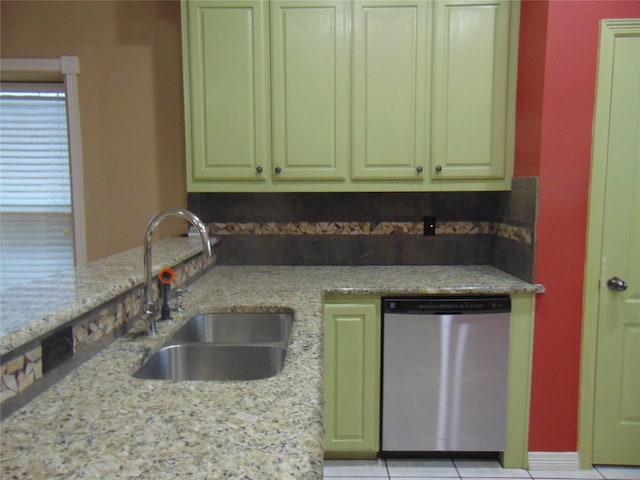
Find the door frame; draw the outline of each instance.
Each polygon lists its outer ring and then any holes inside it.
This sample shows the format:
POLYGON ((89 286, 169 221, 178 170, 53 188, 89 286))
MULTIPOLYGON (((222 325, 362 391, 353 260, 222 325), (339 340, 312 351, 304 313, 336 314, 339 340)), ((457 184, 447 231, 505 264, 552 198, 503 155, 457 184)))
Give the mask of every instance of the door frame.
POLYGON ((578 421, 578 450, 581 469, 592 469, 595 398, 596 357, 601 266, 602 254, 606 173, 608 163, 607 154, 609 145, 608 126, 610 114, 610 98, 612 83, 613 60, 616 37, 640 35, 640 19, 601 20, 597 74, 589 197, 586 258, 584 284, 582 344, 581 353, 580 390, 578 421))

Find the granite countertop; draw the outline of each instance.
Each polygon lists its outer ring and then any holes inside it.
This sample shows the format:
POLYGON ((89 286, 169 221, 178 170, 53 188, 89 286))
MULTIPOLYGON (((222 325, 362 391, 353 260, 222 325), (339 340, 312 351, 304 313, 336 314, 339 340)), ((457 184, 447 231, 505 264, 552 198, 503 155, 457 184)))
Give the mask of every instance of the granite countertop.
POLYGON ((339 294, 534 293, 541 289, 488 266, 316 267, 219 267, 214 268, 191 286, 191 293, 186 297, 184 319, 201 311, 294 309, 295 317, 284 370, 276 376, 264 380, 224 382, 172 382, 135 379, 132 375, 148 353, 158 348, 183 321, 160 325, 157 338, 136 338, 122 337, 7 419, 1 425, 1 475, 10 478, 173 478, 208 478, 305 479, 322 478, 323 438, 322 415, 322 307, 324 294, 339 294))
MULTIPOLYGON (((0 292, 0 356, 62 325, 144 282, 143 257, 143 248, 141 246, 95 262, 22 285, 5 289, 0 292)), ((153 241, 152 269, 157 272, 162 266, 174 265, 195 255, 203 249, 200 238, 179 237, 153 241)))

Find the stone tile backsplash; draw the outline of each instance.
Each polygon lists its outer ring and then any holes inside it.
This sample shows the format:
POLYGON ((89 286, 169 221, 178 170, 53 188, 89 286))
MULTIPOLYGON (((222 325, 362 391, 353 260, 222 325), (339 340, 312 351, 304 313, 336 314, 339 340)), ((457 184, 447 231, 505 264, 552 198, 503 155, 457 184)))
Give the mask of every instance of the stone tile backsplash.
POLYGON ((191 193, 188 200, 189 208, 208 224, 212 234, 221 236, 218 252, 218 263, 224 265, 308 265, 491 264, 526 281, 534 282, 533 268, 537 195, 537 178, 514 178, 511 192, 329 193, 250 194, 246 193, 191 193), (436 216, 436 236, 423 236, 424 216, 436 216))
POLYGON ((0 372, 1 376, 0 385, 0 404, 9 398, 16 396, 43 376, 42 361, 42 346, 38 346, 4 364, 0 365, 0 372))

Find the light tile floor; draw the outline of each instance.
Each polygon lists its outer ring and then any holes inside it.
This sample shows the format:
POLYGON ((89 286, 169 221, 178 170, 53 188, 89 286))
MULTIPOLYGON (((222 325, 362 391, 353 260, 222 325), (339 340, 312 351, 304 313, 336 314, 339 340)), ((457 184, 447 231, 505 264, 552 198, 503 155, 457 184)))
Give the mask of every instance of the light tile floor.
POLYGON ((451 480, 455 479, 472 480, 521 480, 525 479, 546 480, 576 479, 591 480, 640 480, 640 467, 596 466, 592 470, 570 471, 530 471, 519 469, 504 469, 497 460, 435 459, 379 459, 377 460, 326 460, 324 466, 324 478, 332 480, 362 479, 379 480, 383 479, 404 480, 451 480))

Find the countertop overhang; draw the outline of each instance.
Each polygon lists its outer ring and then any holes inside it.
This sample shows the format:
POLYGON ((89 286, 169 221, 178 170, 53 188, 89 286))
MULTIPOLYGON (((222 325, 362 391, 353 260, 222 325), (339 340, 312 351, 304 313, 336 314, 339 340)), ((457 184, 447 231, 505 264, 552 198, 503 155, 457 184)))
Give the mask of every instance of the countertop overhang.
MULTIPOLYGON (((3 355, 44 335, 116 297, 142 284, 144 280, 143 255, 143 247, 139 247, 98 260, 77 268, 59 272, 54 275, 0 291, 0 355, 3 355)), ((200 253, 203 249, 200 238, 175 237, 154 242, 154 250, 152 260, 152 271, 157 272, 164 266, 177 264, 200 253)))
POLYGON ((490 266, 374 266, 346 267, 217 266, 191 285, 182 320, 160 325, 159 336, 152 338, 120 338, 3 422, 1 440, 2 476, 22 478, 182 478, 191 475, 197 478, 234 478, 279 479, 322 478, 323 438, 322 413, 322 334, 323 302, 326 295, 511 294, 532 294, 542 291, 541 287, 520 280, 490 266), (135 379, 132 375, 146 356, 162 344, 168 335, 193 314, 206 311, 265 310, 288 308, 296 313, 284 369, 279 375, 267 379, 241 382, 173 382, 135 379))

